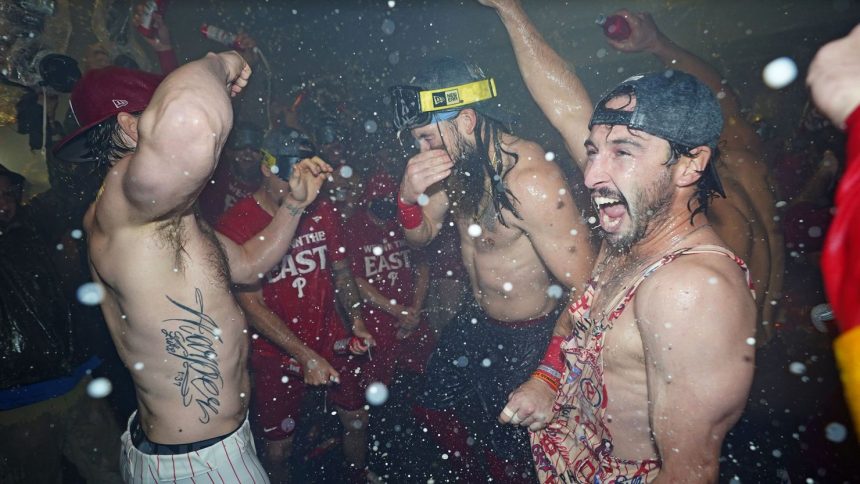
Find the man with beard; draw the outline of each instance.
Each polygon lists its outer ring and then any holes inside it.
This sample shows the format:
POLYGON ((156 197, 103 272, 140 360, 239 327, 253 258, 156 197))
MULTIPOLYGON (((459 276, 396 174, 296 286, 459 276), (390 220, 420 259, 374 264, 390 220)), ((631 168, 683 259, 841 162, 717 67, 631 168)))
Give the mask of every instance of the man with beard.
POLYGON ((497 418, 508 397, 512 399, 504 411, 516 421, 530 411, 548 389, 541 379, 542 373, 531 378, 551 337, 569 334, 570 328, 555 326, 561 312, 564 293, 569 289, 580 290, 593 263, 587 231, 562 173, 537 144, 512 135, 500 121, 505 115, 498 110, 494 81, 473 64, 444 57, 433 62, 407 86, 394 87, 395 123, 400 130, 409 130, 420 152, 409 160, 399 191, 399 217, 410 245, 425 246, 437 236, 443 223, 454 222, 460 234, 462 257, 470 277, 474 299, 464 307, 444 331, 428 364, 426 384, 418 399, 422 405, 432 409, 451 409, 468 427, 483 451, 490 475, 504 483, 529 476, 528 444, 522 429, 500 425, 497 418))
MULTIPOLYGON (((585 185, 591 192, 604 240, 588 287, 569 311, 573 330, 556 353, 563 371, 549 386, 557 389, 554 400, 541 402, 539 418, 548 413, 550 421, 535 417, 529 425, 539 479, 545 482, 620 482, 661 480, 667 482, 716 481, 721 440, 741 415, 752 382, 756 308, 746 265, 729 251, 708 221, 709 201, 722 190, 714 164, 723 123, 718 100, 706 85, 689 75, 674 70, 629 78, 601 99, 589 120, 590 101, 578 78, 566 69, 549 84, 568 99, 553 112, 571 153, 583 161, 585 185)), ((563 65, 562 61, 548 48, 514 2, 502 14, 517 40, 518 56, 533 56, 563 65)))

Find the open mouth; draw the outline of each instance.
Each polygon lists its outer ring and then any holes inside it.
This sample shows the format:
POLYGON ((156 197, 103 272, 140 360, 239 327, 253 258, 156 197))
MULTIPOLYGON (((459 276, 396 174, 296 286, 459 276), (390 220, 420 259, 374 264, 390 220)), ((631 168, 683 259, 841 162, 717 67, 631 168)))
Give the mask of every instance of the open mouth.
POLYGON ((627 212, 627 204, 620 198, 609 196, 593 196, 592 201, 598 212, 600 224, 602 229, 608 232, 612 232, 616 230, 621 223, 624 216, 627 212))

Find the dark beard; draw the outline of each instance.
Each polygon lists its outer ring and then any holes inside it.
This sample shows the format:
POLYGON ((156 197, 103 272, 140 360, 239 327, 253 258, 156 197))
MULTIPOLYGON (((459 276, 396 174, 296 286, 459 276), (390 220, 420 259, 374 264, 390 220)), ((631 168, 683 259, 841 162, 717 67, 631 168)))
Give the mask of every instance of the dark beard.
POLYGON ((668 169, 662 177, 637 195, 634 206, 641 207, 641 213, 634 214, 630 212, 630 204, 627 208, 634 226, 632 232, 614 240, 610 238, 603 232, 604 238, 612 249, 621 254, 628 254, 633 246, 643 239, 654 224, 664 220, 670 206, 673 193, 671 189, 671 179, 668 169))
POLYGON ((481 203, 487 191, 487 171, 485 167, 490 162, 486 153, 478 153, 475 147, 467 144, 462 136, 457 133, 455 143, 459 156, 455 161, 453 173, 445 180, 444 186, 453 210, 457 216, 469 220, 475 220, 480 216, 479 211, 481 207, 481 203))

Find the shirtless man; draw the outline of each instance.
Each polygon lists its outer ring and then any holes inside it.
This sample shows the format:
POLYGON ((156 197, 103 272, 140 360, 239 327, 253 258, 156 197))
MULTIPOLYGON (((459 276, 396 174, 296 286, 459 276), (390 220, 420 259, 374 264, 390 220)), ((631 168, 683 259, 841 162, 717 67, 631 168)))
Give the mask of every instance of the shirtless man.
POLYGON ((314 199, 329 167, 319 159, 305 160, 292 180, 291 197, 280 206, 272 223, 243 247, 215 235, 207 225, 199 221, 193 210, 195 199, 214 172, 219 154, 232 125, 231 95, 236 96, 247 84, 251 70, 235 51, 209 55, 181 67, 164 79, 142 72, 113 67, 89 72, 76 86, 70 101, 81 127, 57 146, 60 159, 80 159, 81 149, 110 166, 102 191, 85 216, 93 278, 105 289, 102 310, 121 358, 133 374, 139 409, 129 420, 129 429, 123 436, 121 467, 125 482, 158 481, 192 482, 207 473, 229 482, 269 482, 257 459, 247 419, 249 391, 247 364, 248 343, 245 318, 230 293, 230 282, 251 283, 283 257, 304 207, 314 199))
POLYGON ((719 146, 721 156, 716 164, 726 197, 715 199, 708 217, 717 233, 738 256, 749 263, 750 272, 755 286, 759 312, 757 341, 762 344, 772 336, 776 305, 780 297, 784 272, 784 248, 783 235, 777 219, 775 186, 765 160, 761 141, 751 125, 745 120, 740 111, 740 100, 716 69, 665 36, 648 13, 633 13, 623 10, 615 13, 624 16, 631 28, 631 35, 624 41, 606 40, 615 48, 624 52, 646 52, 655 56, 667 68, 680 70, 694 75, 716 93, 723 113, 724 125, 719 146))
POLYGON ((534 391, 546 392, 544 383, 528 377, 536 368, 554 330, 557 335, 570 333, 570 327, 554 328, 567 289, 581 289, 593 262, 586 228, 559 167, 547 159, 541 146, 510 134, 499 120, 495 84, 477 66, 447 57, 432 62, 407 86, 394 87, 395 123, 401 131, 409 130, 420 152, 409 160, 399 191, 399 216, 410 244, 423 247, 435 239, 443 223, 455 222, 460 235, 463 261, 469 273, 474 297, 443 332, 428 365, 426 386, 418 401, 430 409, 452 408, 484 450, 491 475, 506 483, 531 470, 517 468, 530 455, 524 433, 512 427, 500 426, 497 418, 511 391, 516 389, 506 410, 510 412, 533 405, 534 391), (502 468, 515 466, 514 476, 502 468))
MULTIPOLYGON (((755 287, 759 309, 757 341, 762 345, 772 336, 776 302, 780 298, 784 268, 784 247, 781 229, 776 221, 775 196, 759 138, 740 112, 738 99, 716 70, 701 59, 673 42, 660 32, 650 15, 645 13, 634 14, 622 9, 617 14, 624 16, 631 28, 631 35, 624 41, 607 40, 613 47, 624 52, 647 52, 652 54, 668 68, 680 70, 694 75, 717 93, 724 117, 724 127, 719 145, 720 156, 714 159, 725 197, 716 198, 710 208, 709 219, 717 232, 735 254, 748 262, 755 287)), ((480 0, 483 4, 493 6, 499 14, 510 35, 520 70, 531 94, 549 120, 565 139, 571 154, 582 171, 585 161, 580 132, 582 120, 590 114, 588 96, 563 59, 546 44, 516 0, 480 0)))
POLYGON ((721 185, 712 161, 723 123, 718 101, 708 87, 690 75, 675 71, 632 77, 604 96, 589 119, 590 101, 580 81, 547 46, 516 3, 495 4, 512 36, 522 72, 536 72, 537 65, 525 65, 527 56, 559 67, 552 76, 535 76, 528 81, 533 93, 543 84, 565 101, 544 109, 561 130, 569 149, 584 168, 584 180, 598 211, 603 242, 590 284, 570 310, 573 333, 558 347, 561 377, 547 386, 559 388, 548 412, 546 402, 520 424, 529 426, 539 478, 546 482, 614 482, 618 481, 713 482, 717 480, 720 445, 726 433, 741 415, 752 382, 756 308, 745 264, 732 254, 708 222, 708 202, 721 185))

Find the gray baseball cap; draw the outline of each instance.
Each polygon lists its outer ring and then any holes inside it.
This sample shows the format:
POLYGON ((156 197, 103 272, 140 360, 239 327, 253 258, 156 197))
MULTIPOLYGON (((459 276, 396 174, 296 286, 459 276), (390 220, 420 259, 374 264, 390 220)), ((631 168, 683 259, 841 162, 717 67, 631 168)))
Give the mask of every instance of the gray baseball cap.
MULTIPOLYGON (((624 81, 604 95, 596 105, 589 124, 589 130, 595 125, 621 125, 650 134, 690 149, 700 146, 707 146, 715 150, 719 141, 723 125, 723 119, 719 103, 709 87, 690 74, 674 70, 633 76, 624 81), (623 96, 634 96, 636 103, 632 110, 606 108, 606 103, 612 99, 623 96)), ((712 158, 701 176, 713 190, 725 196, 712 158)))

